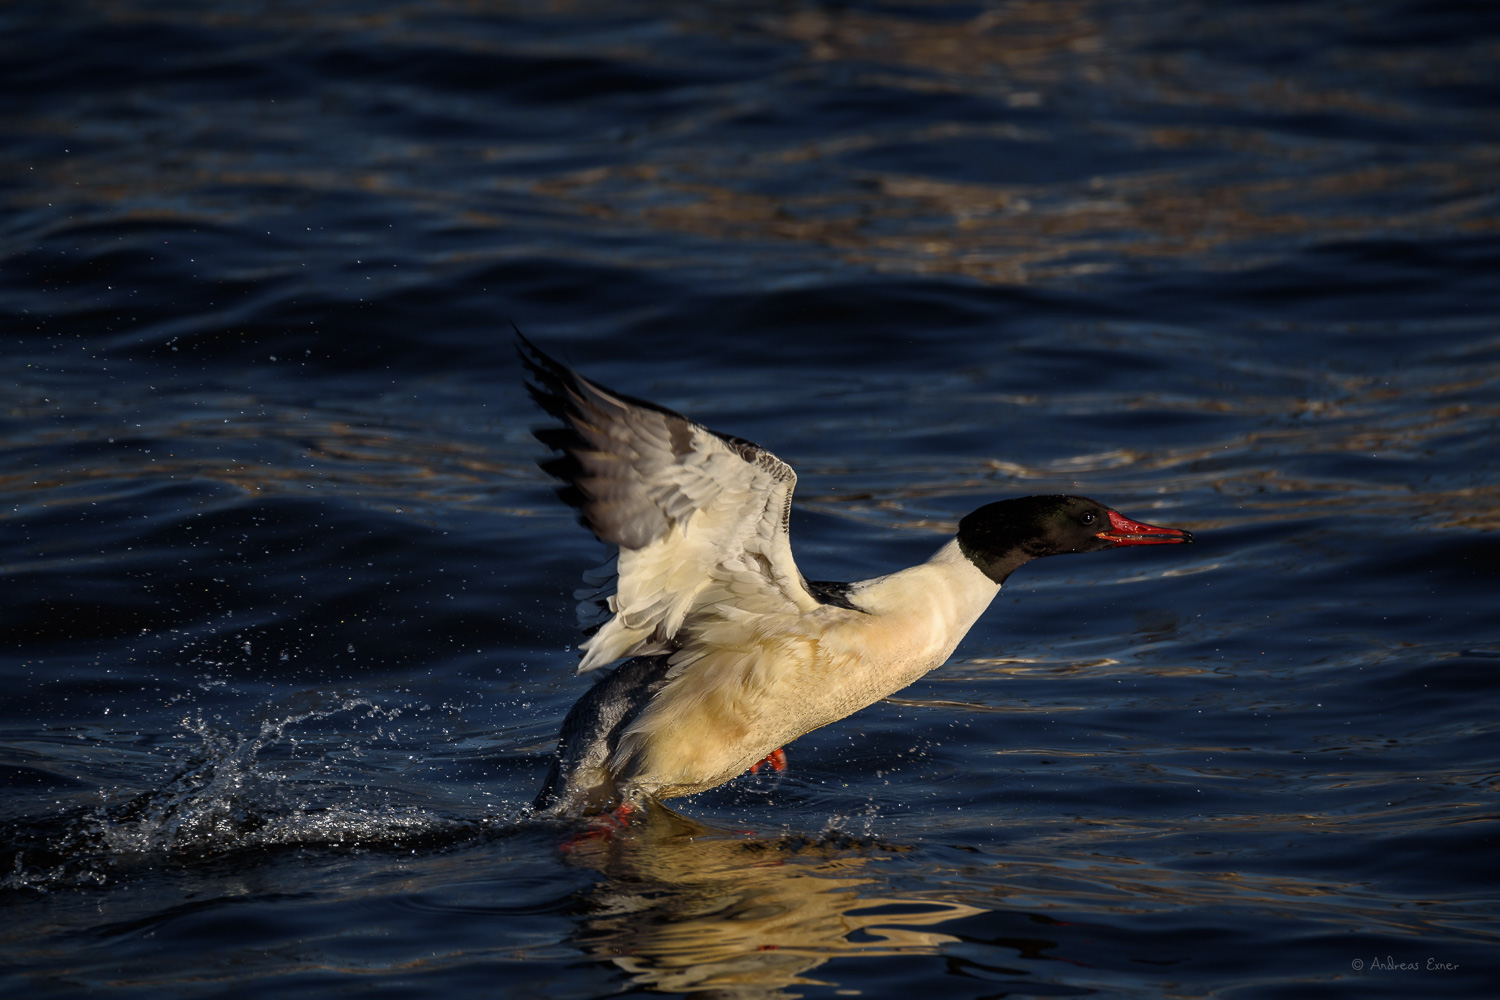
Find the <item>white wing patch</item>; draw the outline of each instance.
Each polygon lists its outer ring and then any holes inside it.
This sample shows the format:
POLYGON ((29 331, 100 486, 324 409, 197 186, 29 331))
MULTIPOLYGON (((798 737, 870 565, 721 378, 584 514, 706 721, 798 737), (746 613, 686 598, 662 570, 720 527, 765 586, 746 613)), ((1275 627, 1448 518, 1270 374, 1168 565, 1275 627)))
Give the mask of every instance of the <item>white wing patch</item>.
POLYGON ((619 546, 613 590, 602 572, 587 581, 599 589, 578 591, 581 618, 598 616, 601 604, 609 616, 582 648, 580 673, 605 666, 623 657, 673 651, 683 623, 722 604, 751 614, 808 613, 821 605, 807 589, 791 555, 787 526, 796 473, 772 454, 748 442, 716 434, 678 414, 604 389, 548 357, 522 338, 521 355, 534 381, 529 387, 538 403, 566 426, 536 432, 539 439, 563 454, 542 466, 568 484, 559 492, 580 510, 581 520, 603 541, 619 546))

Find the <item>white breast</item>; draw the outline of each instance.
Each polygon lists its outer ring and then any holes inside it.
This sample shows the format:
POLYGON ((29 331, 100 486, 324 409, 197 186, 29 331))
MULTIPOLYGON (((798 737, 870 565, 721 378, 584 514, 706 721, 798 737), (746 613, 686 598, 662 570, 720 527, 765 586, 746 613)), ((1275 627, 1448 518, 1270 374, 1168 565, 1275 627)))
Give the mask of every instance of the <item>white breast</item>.
POLYGON ((824 605, 809 613, 755 614, 728 604, 717 605, 684 625, 688 641, 672 657, 678 673, 625 734, 612 765, 617 774, 659 794, 678 794, 719 784, 798 736, 844 717, 904 687, 943 663, 999 590, 951 541, 924 564, 851 586, 850 597, 862 612, 824 605))
MULTIPOLYGON (((897 690, 944 662, 996 595, 1001 587, 988 578, 962 553, 955 538, 940 549, 926 562, 893 574, 864 581, 851 587, 850 598, 874 619, 864 625, 871 632, 866 654, 871 660, 900 659, 914 671, 890 691, 897 690)), ((870 669, 879 670, 878 663, 870 663, 870 669)))

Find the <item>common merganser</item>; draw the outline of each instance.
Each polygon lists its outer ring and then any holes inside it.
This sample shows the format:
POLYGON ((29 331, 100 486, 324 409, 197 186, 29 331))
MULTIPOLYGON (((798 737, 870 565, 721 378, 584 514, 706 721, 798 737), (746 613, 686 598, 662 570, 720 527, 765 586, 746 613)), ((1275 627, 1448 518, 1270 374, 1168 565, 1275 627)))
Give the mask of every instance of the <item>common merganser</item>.
POLYGON ((764 762, 783 767, 781 748, 805 733, 835 722, 905 687, 944 662, 1017 567, 1039 557, 1128 546, 1192 542, 1189 531, 1143 524, 1089 498, 1065 495, 1032 496, 989 503, 961 518, 956 535, 923 564, 856 583, 808 582, 797 569, 789 545, 788 520, 796 473, 773 454, 744 439, 716 433, 671 410, 606 389, 557 362, 521 336, 517 348, 531 378, 528 388, 540 407, 565 425, 535 431, 539 441, 562 454, 539 464, 565 484, 558 492, 601 541, 619 547, 616 560, 586 580, 596 588, 578 591, 580 619, 592 625, 577 671, 591 672, 625 659, 580 698, 563 722, 556 756, 535 807, 558 813, 593 813, 616 807, 626 812, 640 797, 671 798, 713 788, 764 762))

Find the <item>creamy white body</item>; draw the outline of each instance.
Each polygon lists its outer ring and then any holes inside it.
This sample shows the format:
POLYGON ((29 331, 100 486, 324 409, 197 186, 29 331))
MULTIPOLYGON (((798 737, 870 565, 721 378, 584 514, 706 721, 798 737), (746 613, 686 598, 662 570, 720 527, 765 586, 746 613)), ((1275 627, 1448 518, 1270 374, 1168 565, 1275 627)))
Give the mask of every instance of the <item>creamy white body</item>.
POLYGON ((859 611, 822 604, 806 612, 746 607, 743 597, 726 593, 721 601, 701 603, 677 633, 683 645, 672 657, 672 679, 627 730, 609 765, 619 783, 662 797, 686 794, 721 784, 800 735, 845 717, 898 690, 945 662, 1000 589, 963 554, 955 539, 926 562, 902 571, 854 584, 849 595, 859 611))

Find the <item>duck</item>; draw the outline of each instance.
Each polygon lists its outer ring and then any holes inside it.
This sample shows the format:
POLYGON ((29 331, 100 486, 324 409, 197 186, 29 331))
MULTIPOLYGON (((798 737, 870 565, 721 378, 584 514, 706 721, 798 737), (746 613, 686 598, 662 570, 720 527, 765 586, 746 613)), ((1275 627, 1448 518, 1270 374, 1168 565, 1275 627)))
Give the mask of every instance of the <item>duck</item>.
POLYGON ((516 331, 530 397, 557 423, 532 432, 554 455, 539 462, 584 526, 617 553, 574 594, 588 639, 579 644, 578 672, 600 675, 568 712, 534 809, 556 815, 624 815, 644 802, 701 793, 767 764, 782 770, 786 745, 897 692, 944 663, 1018 568, 1036 559, 1135 546, 1192 543, 1191 531, 1146 524, 1088 497, 1056 494, 999 499, 961 517, 955 533, 924 563, 858 582, 810 581, 798 569, 790 546, 789 517, 797 474, 771 452, 741 437, 716 432, 671 409, 606 388, 549 356, 516 331))

